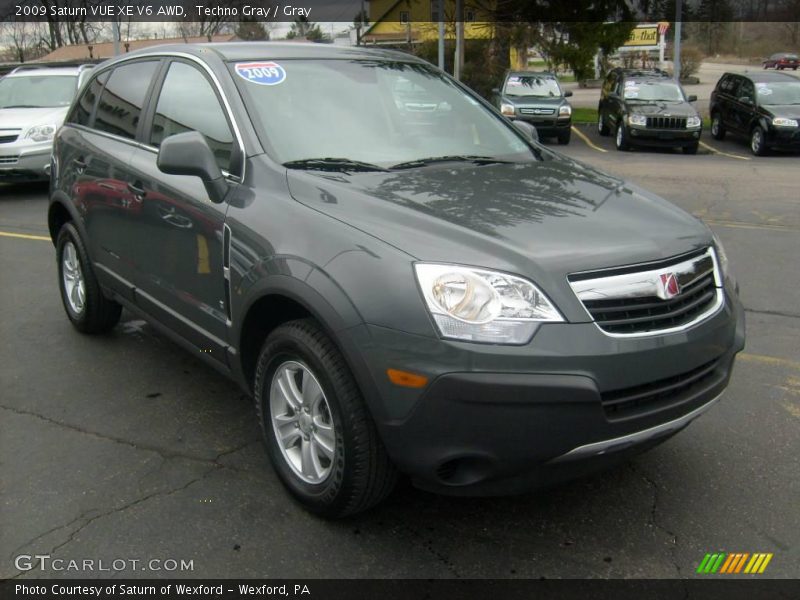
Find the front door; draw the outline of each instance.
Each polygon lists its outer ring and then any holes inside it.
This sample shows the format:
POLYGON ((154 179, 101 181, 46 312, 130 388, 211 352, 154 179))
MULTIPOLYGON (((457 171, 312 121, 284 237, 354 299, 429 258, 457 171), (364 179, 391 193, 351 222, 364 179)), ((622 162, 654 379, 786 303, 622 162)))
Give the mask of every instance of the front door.
POLYGON ((174 60, 169 64, 157 97, 152 118, 144 137, 145 145, 134 152, 130 163, 137 194, 143 208, 133 216, 136 301, 151 314, 180 333, 202 352, 207 352, 224 363, 228 320, 226 285, 222 263, 224 222, 227 204, 212 204, 200 178, 164 174, 157 168, 157 152, 161 142, 169 136, 189 131, 198 131, 204 135, 224 172, 231 173, 234 142, 231 125, 214 86, 201 69, 188 61, 174 60))

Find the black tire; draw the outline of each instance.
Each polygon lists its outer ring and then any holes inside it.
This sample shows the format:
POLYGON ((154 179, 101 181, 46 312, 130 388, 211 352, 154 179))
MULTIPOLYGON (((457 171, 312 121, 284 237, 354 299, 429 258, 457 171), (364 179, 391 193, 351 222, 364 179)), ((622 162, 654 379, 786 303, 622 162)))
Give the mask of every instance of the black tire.
POLYGON ((750 148, 753 155, 758 156, 764 156, 768 154, 768 149, 766 145, 766 133, 761 126, 756 125, 751 132, 750 141, 750 148))
POLYGON ((686 154, 693 155, 697 154, 699 146, 699 145, 700 144, 696 143, 691 145, 683 147, 683 153, 686 154))
POLYGON ((710 131, 713 138, 720 141, 724 140, 726 135, 726 131, 720 115, 717 111, 711 117, 711 124, 710 131))
POLYGON ((598 133, 602 136, 606 137, 610 134, 610 130, 603 115, 602 111, 598 109, 598 133))
POLYGON ((558 144, 562 145, 566 145, 569 144, 571 137, 571 130, 567 130, 566 132, 559 134, 557 138, 558 144))
POLYGON ((628 135, 624 125, 621 118, 619 124, 618 122, 615 138, 615 145, 618 151, 626 151, 630 149, 630 144, 628 140, 628 135))
POLYGON ((267 338, 261 350, 256 369, 254 392, 258 420, 269 457, 280 480, 293 497, 309 511, 327 518, 340 518, 366 510, 378 503, 390 494, 397 482, 397 472, 390 460, 355 381, 339 350, 314 319, 302 319, 285 323, 274 330, 267 338), (324 394, 334 431, 335 445, 327 476, 320 483, 310 483, 302 479, 291 466, 276 438, 272 422, 270 394, 274 375, 280 367, 291 361, 302 364, 312 373, 324 394))
POLYGON ((119 304, 105 297, 95 275, 84 244, 77 230, 73 224, 68 222, 60 229, 56 244, 59 288, 62 301, 68 317, 73 326, 79 331, 86 334, 99 334, 107 332, 114 328, 120 319, 122 308, 119 304), (68 298, 64 272, 64 257, 65 249, 69 246, 74 249, 78 261, 83 282, 84 298, 83 306, 78 310, 72 306, 68 298))

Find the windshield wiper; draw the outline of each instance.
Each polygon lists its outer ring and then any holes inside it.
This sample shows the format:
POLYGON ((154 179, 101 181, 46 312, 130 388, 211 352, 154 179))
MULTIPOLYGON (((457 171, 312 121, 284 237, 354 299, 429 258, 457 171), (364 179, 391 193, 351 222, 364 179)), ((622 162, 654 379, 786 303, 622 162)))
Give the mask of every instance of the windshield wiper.
POLYGON ((384 171, 388 170, 375 164, 344 158, 337 158, 327 157, 325 158, 313 158, 290 161, 282 164, 287 168, 296 169, 320 170, 343 171, 384 171))
POLYGON ((488 164, 504 163, 508 164, 512 161, 487 156, 469 155, 447 155, 449 156, 432 157, 419 159, 400 163, 394 165, 389 168, 393 170, 402 169, 415 168, 441 162, 468 162, 481 165, 488 164))

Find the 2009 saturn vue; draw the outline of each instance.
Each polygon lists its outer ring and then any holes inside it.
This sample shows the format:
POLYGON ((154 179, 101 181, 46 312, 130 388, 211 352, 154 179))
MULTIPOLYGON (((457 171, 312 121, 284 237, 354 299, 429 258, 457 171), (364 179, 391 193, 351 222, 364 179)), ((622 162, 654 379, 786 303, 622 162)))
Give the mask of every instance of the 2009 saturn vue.
POLYGON ((666 439, 709 408, 727 386, 735 355, 745 345, 743 312, 722 246, 699 220, 635 185, 566 158, 534 142, 480 97, 423 61, 392 51, 300 45, 236 44, 163 47, 130 54, 97 67, 54 140, 49 227, 57 252, 59 286, 67 315, 79 332, 98 333, 114 328, 124 307, 142 316, 252 393, 273 468, 292 495, 311 510, 333 518, 364 510, 387 496, 400 472, 419 486, 442 493, 483 495, 519 492, 611 464, 666 439))

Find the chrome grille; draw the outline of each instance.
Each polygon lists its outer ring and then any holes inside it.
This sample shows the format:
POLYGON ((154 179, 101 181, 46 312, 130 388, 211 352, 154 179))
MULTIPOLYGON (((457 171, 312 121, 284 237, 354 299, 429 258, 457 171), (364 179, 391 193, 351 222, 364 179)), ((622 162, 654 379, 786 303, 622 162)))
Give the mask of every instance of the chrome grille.
POLYGON ((723 297, 716 259, 712 249, 708 248, 700 253, 663 262, 656 265, 626 267, 603 272, 575 274, 569 278, 571 286, 598 327, 608 334, 620 336, 634 336, 651 335, 684 329, 713 314, 722 304, 723 297))
POLYGON ((687 120, 685 117, 672 117, 656 116, 654 117, 647 117, 646 126, 647 128, 662 129, 685 129, 687 120))
POLYGON ((540 108, 542 109, 530 108, 520 108, 519 111, 521 114, 536 115, 550 115, 554 114, 555 110, 553 109, 548 109, 540 108))

